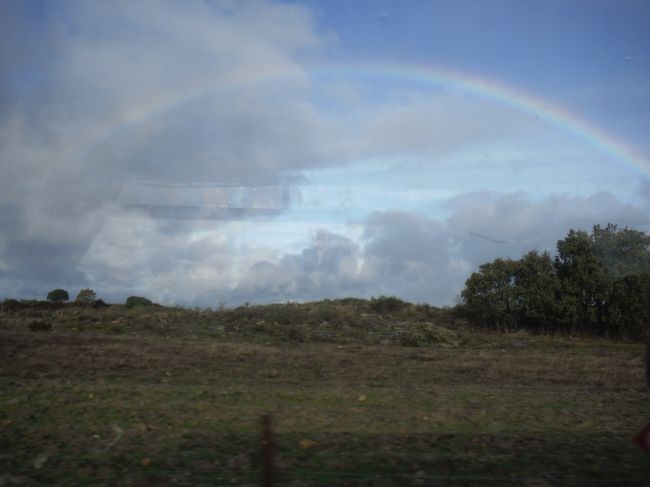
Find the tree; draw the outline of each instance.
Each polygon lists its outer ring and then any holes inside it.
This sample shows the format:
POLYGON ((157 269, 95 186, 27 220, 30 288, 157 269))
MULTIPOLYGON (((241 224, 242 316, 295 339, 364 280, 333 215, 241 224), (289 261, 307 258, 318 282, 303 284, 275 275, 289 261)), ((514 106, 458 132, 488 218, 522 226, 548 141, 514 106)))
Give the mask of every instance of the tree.
POLYGON ((530 251, 517 261, 499 259, 481 266, 466 282, 461 305, 467 315, 475 321, 497 329, 525 328, 535 331, 560 331, 568 333, 584 332, 633 339, 642 339, 645 333, 649 333, 643 319, 650 319, 650 311, 644 311, 643 302, 644 288, 650 284, 650 237, 642 232, 609 224, 605 227, 594 226, 592 232, 570 230, 565 238, 557 242, 557 253, 554 259, 546 252, 530 251))
POLYGON ((646 331, 646 320, 648 319, 644 305, 644 292, 646 288, 650 289, 650 274, 643 275, 628 275, 614 282, 612 286, 609 298, 607 312, 607 320, 608 327, 606 331, 608 335, 612 333, 623 338, 639 340, 644 338, 646 331))
POLYGON ((96 293, 91 289, 81 289, 76 297, 76 301, 82 303, 91 303, 95 301, 96 299, 96 293))
POLYGON ((461 295, 465 309, 475 320, 480 321, 491 327, 501 330, 524 328, 536 331, 549 331, 556 321, 559 311, 557 302, 560 286, 552 258, 548 252, 531 251, 517 261, 498 259, 490 263, 481 265, 478 273, 473 273, 466 282, 466 286, 461 295))
POLYGON ((481 265, 478 272, 473 273, 465 284, 465 289, 461 292, 461 297, 468 313, 475 319, 483 321, 489 326, 499 330, 508 330, 516 321, 515 307, 516 303, 516 296, 514 290, 515 278, 518 262, 508 259, 497 259, 492 262, 481 265))
POLYGON ((51 291, 50 291, 47 296, 47 300, 49 301, 58 303, 68 301, 69 299, 69 295, 67 291, 63 289, 55 289, 51 291))
POLYGON ((560 289, 560 284, 551 255, 547 252, 539 253, 535 250, 526 254, 519 260, 515 270, 514 279, 514 293, 516 297, 516 311, 519 324, 524 327, 536 331, 549 331, 550 327, 557 322, 560 309, 558 300, 560 289))
POLYGON ((557 274, 561 282, 562 304, 563 309, 561 318, 568 326, 570 332, 581 331, 588 329, 598 328, 602 322, 609 292, 610 284, 606 271, 597 256, 594 243, 586 232, 570 230, 566 238, 557 242, 557 249, 558 253, 554 260, 557 274))
POLYGON ((594 225, 592 233, 592 239, 596 256, 603 266, 611 279, 617 280, 629 275, 650 274, 650 237, 643 232, 626 228, 620 229, 612 223, 603 228, 598 225, 594 225))

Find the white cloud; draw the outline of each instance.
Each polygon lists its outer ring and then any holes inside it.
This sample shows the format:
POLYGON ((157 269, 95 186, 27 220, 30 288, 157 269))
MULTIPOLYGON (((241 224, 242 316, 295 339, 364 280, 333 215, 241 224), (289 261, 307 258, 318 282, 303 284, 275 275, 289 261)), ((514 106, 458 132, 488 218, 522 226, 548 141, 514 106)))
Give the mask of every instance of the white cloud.
MULTIPOLYGON (((646 211, 623 204, 610 195, 556 196, 534 201, 524 194, 467 193, 449 202, 449 219, 435 219, 416 213, 431 199, 440 200, 463 185, 429 188, 416 164, 436 167, 458 151, 480 152, 522 136, 518 148, 525 147, 531 120, 517 112, 455 92, 402 89, 393 91, 346 79, 324 82, 305 68, 310 55, 324 52, 333 35, 320 31, 310 10, 302 5, 259 1, 147 1, 67 2, 52 7, 38 27, 30 21, 28 9, 11 5, 0 20, 0 218, 3 232, 0 248, 0 277, 6 289, 32 296, 57 286, 93 286, 106 297, 140 293, 165 302, 214 304, 218 299, 313 299, 346 295, 398 294, 410 300, 445 303, 454 297, 471 267, 502 254, 516 257, 526 249, 552 246, 571 226, 626 219, 636 225, 644 225, 646 211), (144 180, 178 183, 275 184, 284 177, 315 174, 336 167, 336 192, 348 181, 359 190, 349 196, 322 191, 315 196, 348 199, 354 208, 338 207, 338 220, 323 225, 329 236, 324 242, 290 234, 299 227, 280 217, 266 224, 246 219, 215 222, 156 220, 118 205, 125 185, 144 180), (395 161, 382 175, 382 184, 362 180, 373 171, 354 173, 362 161, 374 158, 395 161), (347 210, 362 209, 355 217, 366 233, 342 228, 347 210), (417 161, 397 186, 388 191, 407 159, 417 161), (281 230, 264 234, 267 227, 276 224, 281 230), (410 180, 419 187, 417 194, 407 185, 410 180), (380 211, 364 222, 364 214, 380 211)), ((316 227, 325 212, 306 194, 308 226, 316 227)), ((485 168, 486 174, 496 166, 469 158, 463 160, 485 168)), ((522 155, 522 167, 532 163, 522 155)))
POLYGON ((448 220, 448 225, 454 236, 460 243, 462 255, 475 265, 496 257, 506 257, 517 258, 523 253, 532 249, 547 249, 553 252, 557 240, 562 239, 570 228, 589 230, 596 224, 616 223, 647 231, 650 230, 650 220, 643 208, 623 203, 609 193, 597 193, 586 197, 563 194, 553 194, 535 201, 523 193, 502 194, 498 193, 483 192, 466 194, 453 199, 449 203, 451 214, 448 220), (489 240, 505 242, 503 244, 495 243, 489 240))
POLYGON ((236 300, 254 300, 319 299, 325 297, 395 295, 411 301, 445 305, 452 304, 462 289, 467 278, 481 264, 497 258, 520 258, 526 251, 546 249, 554 253, 557 240, 565 237, 569 229, 590 230, 593 225, 611 223, 650 231, 650 222, 644 209, 622 203, 606 192, 584 197, 556 194, 535 201, 523 193, 467 193, 449 201, 450 215, 445 219, 437 219, 410 212, 377 212, 365 222, 366 230, 362 239, 357 242, 338 236, 331 236, 330 259, 321 261, 317 258, 323 250, 312 244, 299 253, 286 256, 276 261, 258 262, 251 267, 239 290, 248 292, 230 297, 236 300))
MULTIPOLYGON (((37 46, 32 51, 46 50, 32 66, 14 53, 31 50, 17 42, 4 43, 1 55, 8 90, 28 90, 29 96, 15 96, 16 102, 0 105, 0 160, 3 168, 0 180, 0 213, 12 216, 4 228, 10 240, 0 257, 10 263, 7 274, 22 279, 42 269, 47 258, 52 280, 67 281, 87 247, 108 218, 122 216, 114 206, 125 182, 147 179, 172 181, 228 181, 245 178, 273 178, 281 168, 295 166, 310 132, 318 132, 320 121, 310 108, 300 101, 301 69, 297 59, 304 52, 323 46, 308 10, 298 5, 271 4, 266 2, 141 2, 76 2, 52 7, 42 31, 21 35, 31 27, 28 9, 8 8, 12 29, 3 32, 14 41, 17 34, 37 46), (271 83, 237 87, 249 78, 273 76, 277 71, 295 74, 282 86, 271 83), (56 263, 51 262, 52 253, 62 253, 65 246, 69 257, 56 263), (26 247, 35 252, 30 260, 22 256, 26 247), (174 101, 188 98, 189 102, 175 107, 174 101), (28 70, 31 77, 26 87, 23 78, 28 70), (192 100, 192 93, 205 93, 192 100)), ((123 237, 133 238, 132 249, 139 241, 135 233, 123 237)))

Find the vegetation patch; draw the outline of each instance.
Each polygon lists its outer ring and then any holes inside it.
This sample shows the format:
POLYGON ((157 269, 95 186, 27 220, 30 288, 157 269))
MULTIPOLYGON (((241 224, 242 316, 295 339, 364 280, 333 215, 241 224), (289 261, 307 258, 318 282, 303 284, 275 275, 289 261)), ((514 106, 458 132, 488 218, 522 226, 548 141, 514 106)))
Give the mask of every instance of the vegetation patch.
POLYGON ((648 317, 644 308, 644 291, 650 284, 650 237, 643 232, 608 224, 605 228, 595 224, 591 233, 571 230, 566 237, 557 243, 557 254, 553 257, 547 252, 529 251, 520 260, 498 259, 484 264, 467 280, 457 312, 477 325, 500 331, 527 330, 538 333, 588 334, 642 341, 646 337, 648 317))
POLYGON ((136 296, 129 296, 126 300, 125 304, 126 308, 132 308, 138 306, 152 306, 153 302, 148 299, 144 297, 136 296))
POLYGON ((46 321, 32 321, 29 325, 29 330, 33 332, 47 332, 52 331, 52 324, 46 321))
POLYGON ((453 310, 407 303, 377 308, 376 300, 350 299, 211 310, 119 305, 93 307, 91 303, 70 302, 4 301, 0 331, 0 388, 4 393, 0 399, 0 465, 7 481, 28 484, 111 485, 255 485, 261 468, 259 441, 261 415, 271 414, 275 433, 278 485, 465 485, 474 483, 498 485, 606 485, 612 482, 641 486, 650 473, 647 455, 631 440, 649 420, 647 391, 643 383, 643 345, 595 336, 543 335, 524 330, 502 333, 469 325, 453 310))

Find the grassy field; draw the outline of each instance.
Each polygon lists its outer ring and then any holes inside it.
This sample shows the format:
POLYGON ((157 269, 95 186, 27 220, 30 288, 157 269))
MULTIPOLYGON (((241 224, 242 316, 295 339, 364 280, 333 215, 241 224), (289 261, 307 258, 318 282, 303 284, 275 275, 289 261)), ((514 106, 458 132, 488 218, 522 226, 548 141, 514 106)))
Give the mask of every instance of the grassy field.
POLYGON ((276 446, 277 485, 380 485, 649 485, 650 458, 632 439, 650 420, 650 396, 643 383, 642 345, 596 339, 485 333, 469 327, 446 311, 424 306, 381 307, 381 303, 349 301, 250 307, 225 312, 152 307, 128 309, 118 305, 100 309, 70 306, 54 310, 23 309, 0 313, 0 485, 257 485, 260 471, 259 438, 261 414, 272 414, 276 446))

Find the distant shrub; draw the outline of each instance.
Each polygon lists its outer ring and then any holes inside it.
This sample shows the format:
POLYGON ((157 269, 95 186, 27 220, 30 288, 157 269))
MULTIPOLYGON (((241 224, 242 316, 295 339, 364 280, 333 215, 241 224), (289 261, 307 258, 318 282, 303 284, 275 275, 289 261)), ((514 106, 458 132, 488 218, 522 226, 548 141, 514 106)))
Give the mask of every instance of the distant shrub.
POLYGON ((416 347, 421 346, 426 344, 424 336, 416 330, 410 329, 399 331, 396 335, 397 341, 401 346, 410 347, 416 347))
POLYGON ((138 306, 152 306, 153 302, 150 300, 144 297, 136 296, 129 296, 127 299, 125 304, 127 308, 132 308, 138 306))
POLYGON ((47 300, 49 301, 58 303, 68 301, 69 299, 69 295, 67 291, 63 289, 55 289, 51 291, 50 291, 47 296, 47 300))
POLYGON ((76 300, 76 301, 80 303, 91 303, 95 301, 96 299, 96 292, 91 289, 82 289, 82 291, 81 289, 77 295, 76 300))
POLYGON ((429 323, 413 323, 402 327, 395 332, 396 341, 402 346, 416 347, 430 345, 456 346, 460 343, 460 339, 458 335, 452 331, 440 326, 429 323))
POLYGON ((44 321, 34 321, 29 324, 29 330, 35 332, 48 332, 52 330, 52 324, 48 322, 44 321))
POLYGON ((0 307, 1 308, 3 312, 12 312, 21 310, 23 306, 20 302, 14 299, 5 299, 2 303, 0 307))
POLYGON ((293 325, 292 325, 286 329, 283 334, 283 339, 289 342, 294 343, 302 343, 306 341, 306 337, 303 331, 299 328, 293 325))
POLYGON ((109 307, 109 305, 101 299, 97 299, 91 303, 91 306, 96 309, 100 308, 109 307))
POLYGON ((420 327, 428 343, 433 344, 456 346, 461 343, 461 337, 455 332, 445 327, 429 323, 422 323, 420 327))
POLYGON ((316 323, 329 322, 336 321, 339 317, 339 310, 333 303, 325 301, 315 304, 311 310, 310 308, 309 315, 310 321, 316 323))
POLYGON ((387 314, 399 312, 407 306, 408 306, 408 303, 394 296, 380 296, 377 298, 372 298, 370 302, 370 306, 372 310, 378 313, 383 314, 387 314))

